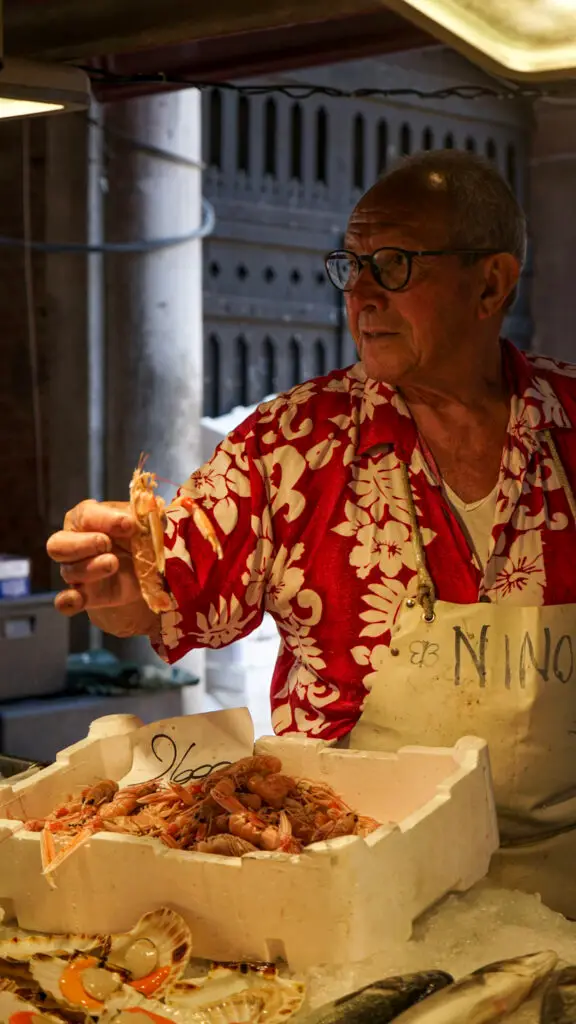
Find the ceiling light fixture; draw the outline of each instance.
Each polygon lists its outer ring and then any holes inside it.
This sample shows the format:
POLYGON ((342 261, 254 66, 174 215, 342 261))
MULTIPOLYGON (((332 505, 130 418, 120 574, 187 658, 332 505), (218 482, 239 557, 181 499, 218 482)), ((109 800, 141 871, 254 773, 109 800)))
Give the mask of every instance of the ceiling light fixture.
POLYGON ((450 45, 490 72, 521 80, 546 80, 576 76, 576 0, 385 0, 386 5, 450 45))
POLYGON ((0 119, 20 118, 37 116, 53 113, 73 112, 87 109, 90 102, 90 87, 87 75, 79 69, 68 65, 55 65, 7 58, 0 68, 0 119))

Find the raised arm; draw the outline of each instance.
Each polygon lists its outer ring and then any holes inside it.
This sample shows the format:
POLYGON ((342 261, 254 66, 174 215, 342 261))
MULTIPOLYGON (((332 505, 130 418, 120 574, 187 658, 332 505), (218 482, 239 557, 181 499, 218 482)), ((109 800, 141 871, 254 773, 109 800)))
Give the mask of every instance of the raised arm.
POLYGON ((85 500, 65 515, 64 528, 49 539, 46 550, 59 565, 62 576, 68 586, 56 599, 57 610, 70 616, 85 610, 94 624, 115 636, 148 635, 163 657, 173 662, 194 646, 222 646, 250 632, 261 622, 266 568, 273 552, 266 483, 251 444, 253 437, 248 422, 223 441, 209 462, 191 476, 178 493, 178 500, 166 509, 164 581, 169 600, 167 612, 153 613, 143 598, 133 566, 133 544, 138 532, 128 502, 100 503, 85 500))

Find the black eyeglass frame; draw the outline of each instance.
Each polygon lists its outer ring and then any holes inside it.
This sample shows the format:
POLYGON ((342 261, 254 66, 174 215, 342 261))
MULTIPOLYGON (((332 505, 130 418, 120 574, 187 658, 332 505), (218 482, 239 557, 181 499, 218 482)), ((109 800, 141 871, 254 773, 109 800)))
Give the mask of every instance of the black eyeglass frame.
POLYGON ((394 292, 403 290, 408 284, 411 278, 413 261, 415 257, 455 255, 475 255, 479 256, 494 255, 501 253, 502 249, 458 249, 436 250, 409 250, 396 246, 381 246, 371 254, 356 254, 350 250, 342 249, 335 250, 327 254, 324 261, 328 278, 331 284, 338 290, 344 292, 351 291, 355 286, 359 278, 364 265, 369 265, 374 279, 377 284, 386 290, 394 292), (379 269, 375 260, 376 255, 382 251, 398 252, 404 255, 407 261, 407 273, 405 281, 397 287, 390 287, 381 280, 379 269), (343 288, 336 284, 330 274, 328 267, 329 260, 338 256, 345 257, 356 263, 357 273, 353 282, 349 287, 343 288))

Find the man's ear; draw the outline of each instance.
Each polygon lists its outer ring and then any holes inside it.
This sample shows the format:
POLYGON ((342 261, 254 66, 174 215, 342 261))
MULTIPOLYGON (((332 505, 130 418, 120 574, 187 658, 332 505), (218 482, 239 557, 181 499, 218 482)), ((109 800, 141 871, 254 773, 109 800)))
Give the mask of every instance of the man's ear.
POLYGON ((516 257, 509 253, 499 253, 486 258, 484 262, 484 286, 480 298, 480 318, 484 319, 492 316, 506 308, 508 299, 517 285, 520 274, 520 263, 516 257))

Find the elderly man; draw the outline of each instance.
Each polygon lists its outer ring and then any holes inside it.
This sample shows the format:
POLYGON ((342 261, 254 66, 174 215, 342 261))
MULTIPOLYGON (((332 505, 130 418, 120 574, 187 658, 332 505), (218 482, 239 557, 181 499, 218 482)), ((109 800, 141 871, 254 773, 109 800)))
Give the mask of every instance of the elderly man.
POLYGON ((304 384, 262 406, 221 444, 210 462, 191 476, 180 493, 195 500, 209 519, 221 545, 221 559, 197 526, 190 503, 167 514, 164 581, 169 611, 154 615, 142 598, 131 558, 132 521, 126 508, 84 502, 67 514, 64 529, 47 544, 69 588, 58 598, 58 607, 69 615, 85 609, 95 623, 115 635, 148 634, 162 656, 172 662, 193 647, 227 645, 256 628, 266 609, 275 617, 282 642, 272 683, 273 724, 278 733, 295 731, 371 749, 394 749, 406 743, 451 745, 463 734, 478 734, 489 741, 503 846, 493 871, 505 883, 541 893, 552 906, 576 917, 576 887, 569 886, 576 857, 576 669, 573 651, 576 616, 576 509, 572 488, 576 479, 576 369, 522 354, 499 335, 514 294, 526 248, 525 217, 495 168, 469 153, 443 151, 414 155, 384 177, 362 198, 350 217, 344 249, 326 257, 328 278, 345 293, 350 328, 358 346, 359 364, 304 384))

